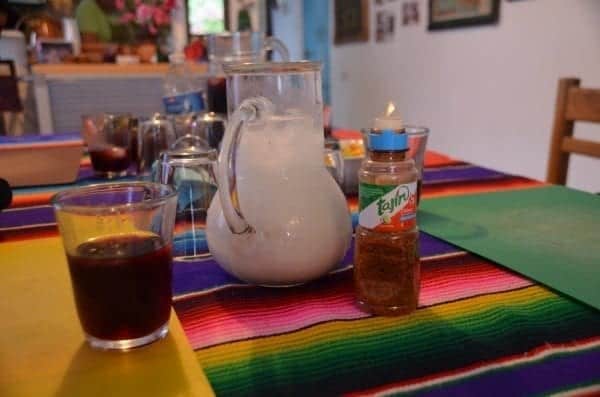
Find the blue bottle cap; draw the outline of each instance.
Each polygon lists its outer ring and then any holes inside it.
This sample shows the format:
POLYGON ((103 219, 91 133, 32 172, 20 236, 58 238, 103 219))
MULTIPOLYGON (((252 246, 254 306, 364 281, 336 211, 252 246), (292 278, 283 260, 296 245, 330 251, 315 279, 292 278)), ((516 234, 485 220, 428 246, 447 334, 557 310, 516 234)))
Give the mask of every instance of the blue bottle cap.
POLYGON ((371 129, 368 133, 368 146, 370 150, 379 151, 403 151, 408 149, 408 145, 407 136, 403 130, 395 130, 391 129, 375 130, 371 129))

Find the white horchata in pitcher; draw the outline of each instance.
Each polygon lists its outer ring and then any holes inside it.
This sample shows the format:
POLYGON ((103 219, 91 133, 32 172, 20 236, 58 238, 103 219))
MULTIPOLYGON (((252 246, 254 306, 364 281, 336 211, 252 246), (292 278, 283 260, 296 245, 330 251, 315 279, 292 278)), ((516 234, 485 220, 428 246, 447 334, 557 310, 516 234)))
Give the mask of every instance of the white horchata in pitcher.
POLYGON ((277 286, 303 283, 326 274, 341 262, 350 244, 352 231, 350 215, 344 195, 325 167, 320 85, 320 64, 309 62, 282 63, 229 65, 226 69, 228 98, 245 98, 232 116, 224 137, 216 171, 219 190, 209 207, 207 219, 207 238, 210 251, 219 264, 232 275, 254 284, 277 286))

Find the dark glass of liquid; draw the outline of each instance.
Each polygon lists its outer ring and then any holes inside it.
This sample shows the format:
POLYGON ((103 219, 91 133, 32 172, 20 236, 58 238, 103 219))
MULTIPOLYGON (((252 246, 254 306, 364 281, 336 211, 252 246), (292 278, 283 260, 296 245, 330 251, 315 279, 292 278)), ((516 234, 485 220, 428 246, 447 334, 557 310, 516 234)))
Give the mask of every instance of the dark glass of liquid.
POLYGON ((107 146, 100 148, 94 148, 89 150, 90 157, 93 169, 99 174, 108 175, 117 175, 125 172, 131 164, 131 157, 127 148, 116 146, 107 146))
POLYGON ((126 234, 115 236, 97 238, 79 245, 74 255, 67 255, 77 310, 83 329, 88 335, 104 340, 119 340, 140 338, 149 335, 167 323, 170 315, 172 292, 171 288, 172 274, 171 245, 163 245, 160 236, 148 234, 126 234))
POLYGON ((226 79, 223 77, 212 77, 208 79, 207 86, 207 90, 208 110, 212 112, 223 114, 227 114, 227 102, 226 83, 226 79))

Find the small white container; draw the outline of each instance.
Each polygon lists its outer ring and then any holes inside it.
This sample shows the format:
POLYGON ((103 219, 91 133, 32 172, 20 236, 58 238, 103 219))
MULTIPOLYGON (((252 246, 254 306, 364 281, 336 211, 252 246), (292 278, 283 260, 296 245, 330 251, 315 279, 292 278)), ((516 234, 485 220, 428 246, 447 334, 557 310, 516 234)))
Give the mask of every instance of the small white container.
POLYGON ((56 135, 29 135, 17 137, 0 137, 0 178, 7 180, 11 187, 33 186, 71 183, 76 180, 83 151, 83 141, 78 134, 58 134, 56 135))

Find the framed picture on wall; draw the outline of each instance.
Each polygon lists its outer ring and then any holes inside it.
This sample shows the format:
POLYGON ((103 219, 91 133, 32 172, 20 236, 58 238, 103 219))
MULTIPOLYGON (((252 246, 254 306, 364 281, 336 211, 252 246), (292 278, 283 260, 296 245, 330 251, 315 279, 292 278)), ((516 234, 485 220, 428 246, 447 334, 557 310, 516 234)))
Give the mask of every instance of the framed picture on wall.
POLYGON ((354 42, 363 42, 369 40, 369 0, 335 0, 334 7, 335 30, 334 39, 334 44, 342 44, 354 42))
POLYGON ((428 30, 436 30, 497 23, 499 18, 499 14, 500 0, 429 0, 429 19, 428 30))

